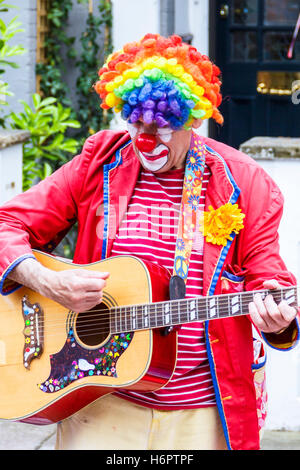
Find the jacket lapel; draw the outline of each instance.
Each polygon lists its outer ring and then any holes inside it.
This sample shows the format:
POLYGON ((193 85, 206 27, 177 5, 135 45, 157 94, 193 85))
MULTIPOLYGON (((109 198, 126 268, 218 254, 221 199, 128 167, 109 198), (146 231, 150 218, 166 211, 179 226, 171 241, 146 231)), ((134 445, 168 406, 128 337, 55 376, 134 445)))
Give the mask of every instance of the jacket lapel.
POLYGON ((119 227, 125 213, 136 184, 137 179, 140 171, 140 164, 135 154, 130 140, 116 151, 114 161, 104 166, 103 170, 104 176, 103 192, 104 200, 104 221, 102 253, 101 260, 110 256, 113 243, 119 227), (121 164, 122 166, 122 171, 118 171, 121 164))
MULTIPOLYGON (((235 182, 229 169, 223 158, 209 146, 205 145, 207 151, 206 156, 206 163, 210 169, 211 173, 210 179, 206 194, 205 211, 211 206, 215 209, 229 202, 235 204, 240 194, 240 190, 235 182)), ((215 245, 204 241, 204 254, 203 291, 203 295, 212 295, 215 291, 218 280, 226 257, 233 241, 228 240, 226 246, 215 245)), ((231 236, 234 240, 235 233, 231 236)))
MULTIPOLYGON (((139 175, 141 166, 135 154, 130 140, 119 149, 116 152, 114 161, 104 166, 104 231, 102 251, 102 259, 107 258, 110 254, 115 237, 132 195, 139 175), (118 171, 120 165, 122 165, 122 171, 118 171)), ((223 158, 209 146, 205 144, 206 152, 206 163, 210 169, 211 173, 210 179, 206 194, 205 211, 211 206, 215 209, 229 202, 233 204, 238 200, 240 190, 234 180, 230 171, 223 158)), ((204 261, 203 284, 203 295, 212 295, 215 291, 216 286, 226 257, 233 241, 228 240, 226 247, 204 242, 204 261)), ((234 240, 235 233, 231 236, 234 240)))

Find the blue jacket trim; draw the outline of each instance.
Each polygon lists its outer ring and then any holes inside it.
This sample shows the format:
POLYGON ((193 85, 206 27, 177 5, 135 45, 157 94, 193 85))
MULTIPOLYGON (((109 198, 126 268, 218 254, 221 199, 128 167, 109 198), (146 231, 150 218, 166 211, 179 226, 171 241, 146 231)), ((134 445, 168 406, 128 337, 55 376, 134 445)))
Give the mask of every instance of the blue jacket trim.
POLYGON ((20 263, 24 260, 28 258, 34 258, 35 260, 35 256, 31 254, 27 254, 18 258, 8 267, 3 276, 0 283, 0 294, 4 296, 12 293, 22 287, 22 285, 18 285, 12 289, 6 292, 3 292, 3 289, 4 283, 6 279, 12 270, 20 263))
POLYGON ((221 155, 207 145, 205 145, 205 146, 210 153, 215 155, 220 159, 221 159, 227 174, 228 178, 232 185, 234 190, 230 198, 229 202, 233 204, 236 202, 238 197, 240 193, 240 189, 237 185, 225 161, 221 156, 221 155))
POLYGON ((217 283, 223 266, 227 255, 231 245, 236 235, 234 232, 229 236, 233 239, 232 240, 227 242, 226 246, 222 249, 219 259, 213 278, 208 295, 213 295, 215 291, 215 288, 217 283))
POLYGON ((119 166, 123 162, 121 154, 121 150, 131 142, 130 140, 116 151, 116 159, 112 163, 104 165, 103 170, 103 187, 104 209, 104 222, 103 237, 103 241, 101 259, 105 259, 106 257, 107 246, 108 238, 108 233, 109 211, 109 172, 119 166))
POLYGON ((211 347, 209 340, 209 336, 208 331, 209 321, 205 322, 206 341, 207 351, 213 383, 215 394, 217 407, 219 412, 220 417, 228 450, 232 450, 230 443, 229 435, 227 425, 223 408, 218 384, 215 371, 214 362, 212 354, 211 347))
POLYGON ((224 276, 224 278, 237 283, 242 282, 244 280, 245 276, 238 276, 231 273, 227 271, 223 271, 222 274, 222 279, 224 276))
MULTIPOLYGON (((221 398, 219 387, 216 375, 215 367, 208 333, 209 321, 205 321, 206 339, 206 344, 211 373, 215 392, 217 406, 219 413, 227 445, 229 450, 232 450, 230 443, 229 435, 221 398)), ((226 246, 222 249, 217 266, 215 270, 208 295, 213 295, 215 291, 216 285, 227 255, 236 234, 233 232, 231 235, 232 240, 227 242, 226 246)), ((230 198, 229 203, 235 204, 240 194, 240 189, 237 185, 226 163, 222 157, 216 152, 208 146, 206 145, 207 150, 211 153, 215 155, 221 160, 223 164, 228 178, 233 187, 233 191, 230 198)))
POLYGON ((266 353, 264 361, 260 363, 256 364, 252 364, 251 368, 253 369, 251 370, 258 370, 262 368, 262 367, 266 365, 267 358, 267 354, 266 353))
MULTIPOLYGON (((230 236, 233 240, 227 242, 226 246, 222 249, 220 257, 214 274, 209 293, 209 295, 213 295, 215 290, 216 285, 222 268, 227 255, 234 238, 237 235, 233 232, 230 236)), ((233 191, 228 203, 235 204, 240 194, 241 190, 237 185, 226 163, 222 157, 216 152, 208 146, 206 145, 207 150, 211 153, 215 155, 221 160, 223 164, 228 178, 233 188, 233 191)))
POLYGON ((300 334, 299 329, 300 331, 299 322, 296 316, 296 318, 295 318, 297 329, 297 336, 295 339, 293 344, 288 348, 282 348, 276 347, 268 341, 268 340, 264 332, 261 332, 262 337, 266 343, 269 347, 278 351, 285 352, 287 352, 295 348, 295 345, 299 342, 300 336, 300 334))

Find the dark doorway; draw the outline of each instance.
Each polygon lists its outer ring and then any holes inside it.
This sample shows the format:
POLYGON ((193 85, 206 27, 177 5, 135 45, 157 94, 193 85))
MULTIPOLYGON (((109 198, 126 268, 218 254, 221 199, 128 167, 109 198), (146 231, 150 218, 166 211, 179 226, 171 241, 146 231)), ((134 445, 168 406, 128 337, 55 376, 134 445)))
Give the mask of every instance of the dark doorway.
POLYGON ((300 0, 232 0, 228 1, 212 0, 210 4, 210 35, 211 47, 210 56, 220 68, 222 72, 222 88, 223 102, 220 109, 224 117, 224 123, 221 127, 212 122, 210 124, 210 136, 236 148, 243 142, 254 136, 269 136, 300 137, 300 107, 299 100, 292 99, 300 85, 300 32, 294 46, 292 56, 288 59, 288 52, 300 11, 300 0))

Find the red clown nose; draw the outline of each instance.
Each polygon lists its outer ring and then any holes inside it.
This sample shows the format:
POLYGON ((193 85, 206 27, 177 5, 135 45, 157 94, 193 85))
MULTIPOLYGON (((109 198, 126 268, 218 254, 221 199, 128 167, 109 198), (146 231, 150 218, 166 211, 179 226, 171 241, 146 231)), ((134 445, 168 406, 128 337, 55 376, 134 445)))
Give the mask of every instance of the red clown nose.
POLYGON ((156 146, 156 139, 154 135, 152 134, 141 133, 137 138, 135 142, 136 145, 138 149, 142 152, 149 152, 153 151, 156 146))

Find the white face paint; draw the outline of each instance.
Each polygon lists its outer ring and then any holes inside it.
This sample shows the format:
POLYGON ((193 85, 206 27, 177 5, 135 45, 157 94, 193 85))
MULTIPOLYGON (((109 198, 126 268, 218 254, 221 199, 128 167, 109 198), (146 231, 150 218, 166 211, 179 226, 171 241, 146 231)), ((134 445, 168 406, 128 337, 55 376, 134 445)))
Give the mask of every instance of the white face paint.
POLYGON ((137 127, 134 126, 134 124, 132 124, 127 121, 127 128, 130 136, 132 140, 134 139, 138 131, 137 127))
MULTIPOLYGON (((142 152, 139 150, 137 150, 140 158, 144 167, 150 171, 154 172, 159 170, 167 163, 168 159, 169 152, 169 148, 162 144, 160 144, 151 152, 142 152)), ((171 128, 158 128, 157 133, 160 139, 161 140, 167 143, 171 140, 173 132, 171 128)), ((127 121, 127 128, 130 136, 133 141, 138 133, 138 129, 142 134, 143 129, 138 128, 133 124, 132 124, 127 121)))
POLYGON ((167 127, 165 128, 159 128, 157 129, 157 133, 162 141, 166 142, 166 143, 170 141, 172 137, 173 133, 173 131, 171 128, 167 127))
MULTIPOLYGON (((157 129, 157 133, 162 141, 166 142, 166 143, 170 141, 172 137, 174 131, 170 128, 169 127, 165 127, 163 128, 159 128, 157 129)), ((131 138, 134 139, 136 136, 138 131, 138 127, 131 123, 130 124, 128 121, 126 122, 128 131, 131 138)), ((140 129, 141 133, 144 132, 144 128, 140 129)))
POLYGON ((145 168, 153 172, 157 171, 163 167, 167 162, 168 161, 169 149, 165 145, 161 144, 159 144, 152 152, 148 153, 149 152, 144 152, 138 151, 139 156, 143 164, 144 168, 145 168))

